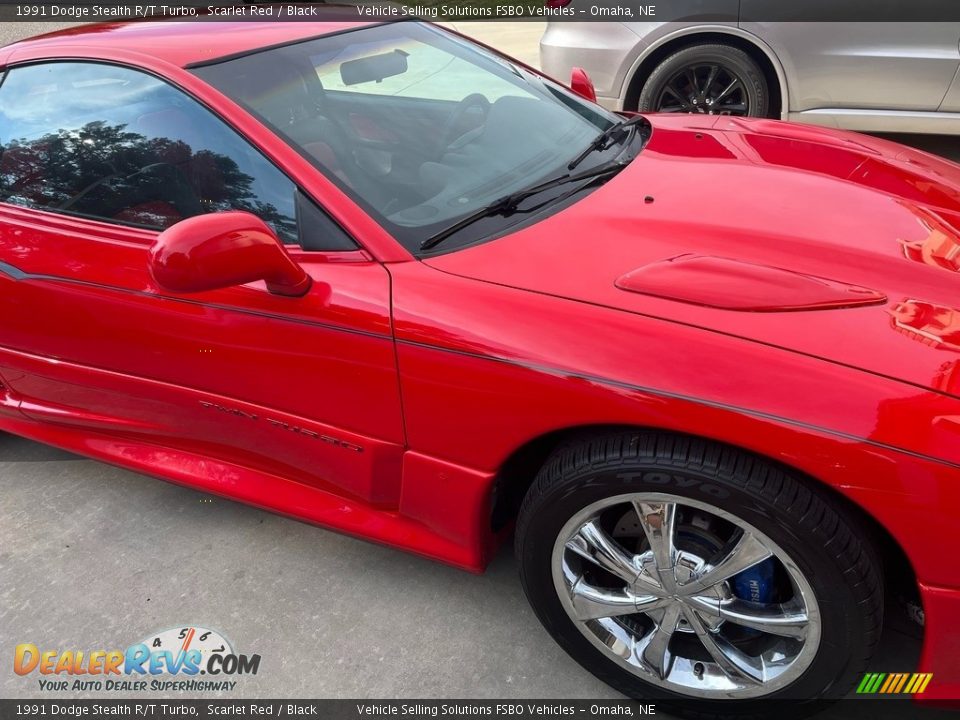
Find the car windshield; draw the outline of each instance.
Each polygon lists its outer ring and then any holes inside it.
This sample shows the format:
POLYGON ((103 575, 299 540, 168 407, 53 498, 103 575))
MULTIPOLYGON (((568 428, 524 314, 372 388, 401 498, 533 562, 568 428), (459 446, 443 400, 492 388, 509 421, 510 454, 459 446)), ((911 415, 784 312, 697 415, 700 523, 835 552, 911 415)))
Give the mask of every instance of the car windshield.
MULTIPOLYGON (((407 22, 374 26, 272 48, 192 69, 196 74, 250 110, 340 186, 410 250, 415 251, 425 239, 503 197, 564 173, 571 160, 586 150, 598 134, 620 121, 617 116, 582 100, 561 86, 517 67, 493 53, 446 32, 421 23, 407 22)), ((471 228, 472 237, 490 235, 519 220, 499 216, 471 228)), ((609 160, 614 151, 603 145, 577 168, 578 172, 609 160)))

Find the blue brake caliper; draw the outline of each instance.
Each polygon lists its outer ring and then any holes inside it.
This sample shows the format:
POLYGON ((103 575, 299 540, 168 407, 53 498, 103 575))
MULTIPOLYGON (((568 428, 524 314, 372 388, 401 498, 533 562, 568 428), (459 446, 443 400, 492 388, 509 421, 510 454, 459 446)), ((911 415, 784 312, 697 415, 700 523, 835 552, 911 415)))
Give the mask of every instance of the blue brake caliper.
POLYGON ((774 579, 775 563, 772 557, 736 575, 731 579, 732 589, 735 596, 741 599, 757 603, 769 603, 773 601, 774 595, 774 579))

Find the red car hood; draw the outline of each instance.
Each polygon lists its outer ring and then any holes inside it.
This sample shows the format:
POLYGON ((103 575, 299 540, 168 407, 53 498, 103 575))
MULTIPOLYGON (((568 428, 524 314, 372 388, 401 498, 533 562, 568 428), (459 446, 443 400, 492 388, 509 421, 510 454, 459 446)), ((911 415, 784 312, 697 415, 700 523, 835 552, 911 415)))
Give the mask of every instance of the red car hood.
POLYGON ((629 167, 589 196, 547 219, 499 239, 426 261, 444 272, 694 325, 812 355, 960 397, 960 166, 896 144, 859 135, 771 121, 689 116, 650 116, 654 129, 648 145, 629 167))

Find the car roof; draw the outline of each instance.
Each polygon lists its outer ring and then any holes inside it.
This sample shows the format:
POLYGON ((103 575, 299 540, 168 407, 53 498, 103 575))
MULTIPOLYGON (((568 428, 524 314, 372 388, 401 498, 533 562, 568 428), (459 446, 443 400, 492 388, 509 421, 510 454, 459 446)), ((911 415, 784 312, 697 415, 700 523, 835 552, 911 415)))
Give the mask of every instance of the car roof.
MULTIPOLYGON (((52 57, 70 54, 68 49, 80 46, 94 49, 103 48, 105 55, 114 50, 127 50, 146 54, 182 67, 247 53, 269 47, 358 28, 375 23, 344 19, 347 15, 341 7, 336 19, 304 22, 250 21, 135 21, 85 24, 30 38, 8 46, 7 50, 40 49, 52 57)), ((327 10, 322 17, 332 14, 327 10)))

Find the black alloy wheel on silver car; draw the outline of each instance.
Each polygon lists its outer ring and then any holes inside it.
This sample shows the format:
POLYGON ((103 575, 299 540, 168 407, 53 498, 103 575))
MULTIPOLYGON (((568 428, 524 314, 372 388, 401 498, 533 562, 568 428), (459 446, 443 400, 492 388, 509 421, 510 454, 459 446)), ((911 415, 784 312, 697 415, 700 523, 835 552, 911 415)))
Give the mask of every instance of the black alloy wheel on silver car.
POLYGON ((558 450, 547 462, 528 491, 518 519, 516 545, 525 592, 545 628, 574 659, 601 679, 632 698, 658 700, 671 712, 737 717, 770 710, 760 702, 772 699, 791 700, 792 713, 817 710, 813 701, 843 697, 862 674, 879 638, 883 605, 879 565, 858 521, 823 490, 774 464, 735 449, 699 439, 654 432, 628 432, 591 438, 558 450))
POLYGON ((744 51, 728 45, 708 44, 687 47, 669 56, 657 65, 643 86, 639 100, 639 111, 646 112, 688 113, 715 115, 766 117, 769 110, 769 91, 762 71, 754 60, 744 51))

